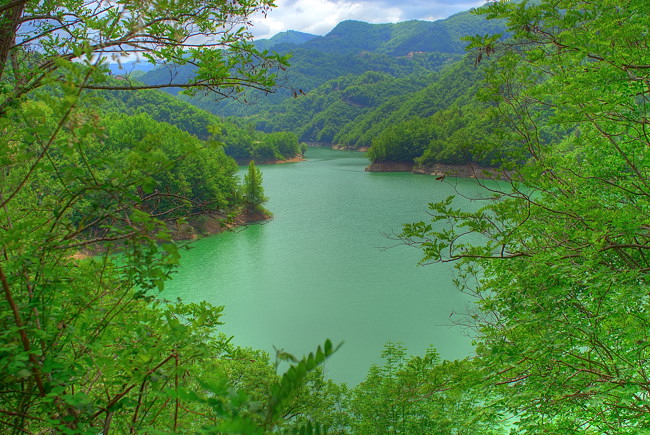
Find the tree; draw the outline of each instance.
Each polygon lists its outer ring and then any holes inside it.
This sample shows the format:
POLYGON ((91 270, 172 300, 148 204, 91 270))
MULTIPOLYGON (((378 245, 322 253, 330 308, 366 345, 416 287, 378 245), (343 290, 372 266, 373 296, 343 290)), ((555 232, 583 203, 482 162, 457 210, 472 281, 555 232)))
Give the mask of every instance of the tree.
POLYGON ((455 361, 441 361, 436 349, 429 348, 423 356, 407 357, 404 347, 399 344, 388 342, 381 355, 384 362, 382 366, 373 365, 364 381, 349 392, 348 410, 352 433, 358 434, 421 433, 452 434, 485 434, 500 433, 502 429, 499 414, 485 406, 492 398, 476 388, 476 379, 481 377, 471 360, 455 361))
POLYGON ((262 185, 262 174, 259 168, 257 168, 253 160, 251 160, 248 167, 248 172, 244 179, 244 199, 248 212, 267 215, 268 211, 263 208, 262 204, 266 202, 267 198, 265 197, 262 185))
POLYGON ((30 92, 52 82, 68 81, 81 89, 98 89, 131 90, 147 88, 181 88, 191 93, 201 90, 210 91, 212 95, 233 96, 246 87, 268 92, 274 89, 277 72, 286 68, 286 58, 256 50, 251 43, 252 36, 248 30, 250 14, 265 13, 274 5, 271 0, 257 0, 234 2, 219 0, 169 2, 165 1, 108 3, 98 0, 85 2, 16 0, 0 5, 0 81, 6 83, 0 105, 0 113, 30 92), (165 84, 146 85, 121 77, 118 83, 104 80, 108 71, 102 68, 93 68, 86 80, 70 80, 66 75, 93 65, 103 65, 109 57, 118 62, 125 56, 140 57, 156 65, 192 65, 197 68, 195 75, 182 82, 175 79, 173 67, 165 84))
POLYGON ((139 433, 191 431, 270 431, 282 423, 284 408, 306 383, 308 375, 334 351, 330 342, 291 367, 286 378, 276 377, 267 357, 235 347, 218 330, 221 308, 209 305, 166 301, 159 295, 178 262, 180 250, 172 238, 169 221, 207 208, 224 207, 238 199, 239 187, 233 180, 235 163, 216 149, 170 126, 158 123, 144 115, 105 120, 93 109, 88 89, 136 89, 142 86, 124 79, 111 79, 102 67, 105 55, 139 54, 151 62, 196 63, 199 72, 182 88, 211 90, 225 96, 245 85, 270 90, 274 79, 273 68, 283 66, 283 59, 253 51, 245 25, 249 14, 272 6, 268 1, 93 2, 5 1, 0 8, 0 129, 4 141, 0 151, 0 288, 0 433, 139 433), (236 386, 263 385, 267 389, 240 391, 236 386), (261 404, 250 398, 265 397, 261 404))
POLYGON ((479 310, 468 317, 478 332, 477 349, 487 386, 502 398, 494 405, 513 416, 513 423, 523 433, 635 433, 649 425, 647 364, 650 318, 648 314, 648 255, 650 247, 647 219, 649 201, 648 118, 650 68, 647 3, 641 0, 628 2, 544 1, 534 2, 492 2, 482 12, 493 18, 506 18, 513 40, 503 41, 496 36, 470 38, 478 61, 491 61, 483 95, 495 103, 507 139, 516 137, 525 152, 512 155, 507 169, 514 169, 507 185, 485 184, 492 203, 471 214, 454 208, 452 199, 430 206, 433 221, 407 225, 402 234, 406 242, 419 246, 424 251, 423 263, 456 261, 459 287, 476 295, 479 310), (528 158, 523 167, 512 163, 528 158), (556 131, 569 132, 558 137, 556 131))

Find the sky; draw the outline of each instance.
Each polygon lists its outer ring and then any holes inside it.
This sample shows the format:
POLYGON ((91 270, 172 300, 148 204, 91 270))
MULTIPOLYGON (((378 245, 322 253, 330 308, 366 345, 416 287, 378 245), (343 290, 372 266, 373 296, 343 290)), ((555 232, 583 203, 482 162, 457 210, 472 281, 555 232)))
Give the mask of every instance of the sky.
POLYGON ((339 22, 351 19, 372 23, 391 23, 412 20, 424 20, 433 21, 445 18, 455 13, 483 5, 487 0, 275 0, 276 7, 269 12, 266 18, 262 16, 253 17, 253 25, 252 32, 257 39, 265 39, 287 30, 292 30, 319 35, 325 35, 336 26, 339 22))

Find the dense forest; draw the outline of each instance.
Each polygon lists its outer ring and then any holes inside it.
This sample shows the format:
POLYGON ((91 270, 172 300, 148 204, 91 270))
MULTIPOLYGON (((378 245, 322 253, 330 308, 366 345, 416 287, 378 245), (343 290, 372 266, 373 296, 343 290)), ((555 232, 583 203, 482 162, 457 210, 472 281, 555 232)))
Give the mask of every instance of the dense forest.
MULTIPOLYGON (((183 99, 201 108, 221 116, 237 116, 237 122, 244 122, 259 130, 269 132, 294 132, 301 142, 363 150, 371 148, 369 158, 373 161, 418 163, 421 167, 437 163, 462 164, 472 162, 492 166, 500 156, 493 151, 488 152, 473 139, 473 134, 493 130, 492 120, 484 119, 485 105, 474 98, 482 73, 473 66, 473 60, 463 56, 467 41, 461 40, 462 36, 489 33, 507 33, 502 20, 487 20, 483 17, 469 12, 461 12, 446 19, 433 22, 414 21, 392 24, 370 24, 357 21, 343 21, 324 37, 296 32, 285 32, 270 39, 255 42, 261 48, 274 50, 291 56, 291 66, 283 77, 287 85, 272 95, 262 95, 252 89, 234 101, 225 100, 215 101, 209 94, 179 95, 183 99), (435 130, 442 120, 439 113, 444 109, 454 111, 455 125, 443 127, 448 131, 435 130), (393 141, 396 131, 401 131, 399 143, 393 141)), ((177 83, 192 77, 195 69, 192 65, 177 66, 173 65, 147 72, 139 78, 147 84, 177 83)), ((170 87, 169 91, 175 94, 183 90, 170 87)))
POLYGON ((0 223, 2 230, 0 329, 0 427, 3 433, 352 433, 357 434, 644 433, 650 425, 648 364, 649 178, 650 18, 645 0, 591 2, 582 0, 498 1, 439 22, 380 25, 344 21, 325 38, 290 31, 273 42, 254 42, 246 27, 250 14, 273 7, 271 0, 231 1, 121 3, 23 0, 0 5, 0 128, 4 136, 0 153, 0 223), (405 224, 400 239, 422 251, 421 263, 448 262, 455 266, 458 289, 474 296, 475 306, 462 323, 474 331, 476 356, 458 361, 444 361, 434 349, 411 357, 398 343, 386 343, 381 364, 371 367, 359 386, 339 385, 324 377, 321 363, 336 356, 337 345, 327 341, 303 357, 239 347, 219 331, 223 307, 166 300, 164 289, 185 248, 175 235, 180 226, 211 219, 226 227, 243 214, 266 215, 262 176, 254 162, 289 159, 304 151, 300 142, 321 142, 368 149, 372 160, 420 164, 475 162, 499 168, 503 184, 484 186, 484 206, 475 211, 456 210, 452 197, 429 205, 431 220, 405 224), (155 67, 131 76, 110 70, 105 62, 124 53, 139 54, 155 67), (308 59, 326 65, 330 75, 309 74, 317 69, 308 59), (235 158, 250 166, 242 182, 235 158), (209 42, 198 48, 194 42, 199 35, 209 42))
MULTIPOLYGON (((251 159, 260 163, 294 158, 303 154, 305 145, 299 143, 296 135, 288 131, 281 131, 266 133, 254 129, 250 123, 239 122, 235 119, 229 121, 212 114, 159 90, 153 89, 142 89, 137 92, 127 90, 105 91, 99 90, 94 93, 94 98, 83 104, 89 104, 107 114, 115 113, 130 116, 141 114, 147 115, 157 122, 169 124, 204 141, 211 140, 221 143, 226 154, 242 163, 248 163, 251 159)), ((119 79, 107 80, 114 85, 119 85, 119 79)))

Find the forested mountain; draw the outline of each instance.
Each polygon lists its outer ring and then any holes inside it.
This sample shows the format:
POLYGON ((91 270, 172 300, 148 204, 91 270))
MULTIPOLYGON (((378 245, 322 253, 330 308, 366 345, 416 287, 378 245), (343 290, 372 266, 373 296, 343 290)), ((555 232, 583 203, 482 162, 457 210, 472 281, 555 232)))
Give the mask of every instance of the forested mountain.
MULTIPOLYGON (((464 51, 465 42, 460 39, 463 35, 503 31, 503 24, 498 21, 491 22, 468 12, 462 12, 446 19, 433 22, 414 21, 391 24, 370 24, 358 21, 346 21, 339 24, 325 36, 317 36, 292 32, 281 33, 270 39, 255 42, 260 48, 291 54, 290 66, 282 80, 284 88, 272 95, 264 95, 250 90, 241 101, 215 101, 213 96, 194 96, 189 100, 194 104, 221 116, 244 116, 275 111, 275 105, 302 92, 307 93, 328 81, 350 75, 361 75, 369 71, 386 73, 395 78, 411 77, 415 80, 426 77, 443 66, 460 58, 464 51), (245 100, 247 104, 240 104, 245 100)), ((187 65, 180 67, 165 67, 148 73, 141 78, 145 83, 154 84, 166 82, 179 82, 193 75, 193 67, 187 65)))
MULTIPOLYGON (((453 130, 465 130, 471 122, 473 130, 488 130, 476 116, 483 112, 473 97, 482 73, 472 60, 463 58, 465 42, 460 37, 467 35, 503 32, 503 22, 486 20, 481 16, 463 12, 446 19, 433 22, 413 21, 391 24, 372 24, 356 21, 344 21, 323 37, 295 32, 288 32, 255 43, 260 47, 291 54, 291 66, 283 79, 285 87, 275 94, 263 95, 250 90, 238 101, 215 101, 212 95, 178 96, 197 106, 216 114, 239 117, 239 124, 245 119, 254 129, 270 132, 292 131, 303 142, 342 146, 354 149, 369 149, 372 145, 371 160, 412 162, 418 157, 421 164, 475 162, 489 165, 493 160, 494 154, 484 154, 476 149, 477 143, 464 141, 470 134, 455 134, 455 142, 447 144, 435 140, 452 133, 447 126, 445 134, 432 132, 430 128, 411 128, 415 122, 431 124, 428 118, 455 105, 463 108, 461 122, 456 122, 453 130), (400 130, 400 141, 395 142, 387 129, 400 130), (411 123, 409 128, 399 127, 403 123, 411 123), (403 131, 412 132, 418 137, 412 137, 403 131)), ((188 79, 193 74, 190 66, 162 68, 144 75, 141 80, 151 84, 188 79)))
POLYGON ((258 49, 265 50, 278 50, 285 46, 293 46, 302 44, 319 37, 320 36, 307 33, 289 30, 288 31, 282 32, 275 35, 269 39, 263 39, 255 41, 255 45, 258 49))
POLYGON ((384 24, 371 24, 352 20, 341 22, 331 31, 323 37, 314 39, 300 48, 307 50, 317 50, 325 53, 346 54, 356 54, 366 51, 398 57, 417 52, 431 53, 433 52, 462 54, 467 43, 462 41, 461 37, 481 31, 486 32, 497 30, 504 30, 495 22, 490 22, 481 17, 465 11, 445 19, 432 22, 428 21, 413 21, 384 24))

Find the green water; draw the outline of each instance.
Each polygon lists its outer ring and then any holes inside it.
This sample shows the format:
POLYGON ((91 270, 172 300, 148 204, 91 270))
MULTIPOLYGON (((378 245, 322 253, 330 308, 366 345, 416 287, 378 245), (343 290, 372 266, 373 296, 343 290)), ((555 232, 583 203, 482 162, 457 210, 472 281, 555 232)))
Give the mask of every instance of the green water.
MULTIPOLYGON (((274 346, 299 356, 313 350, 327 338, 344 345, 327 364, 326 373, 336 381, 356 384, 362 380, 371 364, 379 362, 383 345, 389 340, 403 343, 411 354, 423 353, 429 345, 435 346, 443 358, 452 359, 468 356, 473 351, 466 331, 452 323, 450 313, 465 311, 468 298, 453 287, 451 265, 416 266, 421 254, 416 249, 400 245, 385 235, 400 231, 401 224, 426 218, 426 204, 453 195, 454 186, 437 181, 434 177, 400 173, 368 173, 363 170, 369 163, 362 153, 313 148, 307 151, 307 162, 262 166, 265 192, 270 199, 266 207, 275 214, 272 221, 235 232, 221 234, 197 241, 183 257, 181 269, 164 292, 169 299, 179 296, 186 301, 206 300, 225 307, 223 332, 234 337, 234 343, 272 351, 274 346)), ((452 180, 457 188, 476 190, 472 180, 452 180)))

